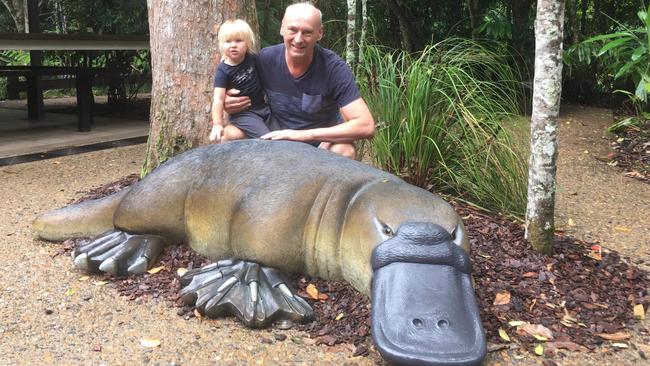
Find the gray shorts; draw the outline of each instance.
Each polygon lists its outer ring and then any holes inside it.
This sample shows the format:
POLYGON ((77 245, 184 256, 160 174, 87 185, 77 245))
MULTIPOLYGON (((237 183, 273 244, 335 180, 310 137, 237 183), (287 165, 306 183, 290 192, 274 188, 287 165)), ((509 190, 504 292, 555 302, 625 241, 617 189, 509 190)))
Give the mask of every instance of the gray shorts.
POLYGON ((242 112, 234 114, 229 117, 229 122, 238 128, 250 138, 258 138, 272 131, 267 125, 269 119, 271 115, 269 106, 265 104, 265 105, 254 107, 242 112))

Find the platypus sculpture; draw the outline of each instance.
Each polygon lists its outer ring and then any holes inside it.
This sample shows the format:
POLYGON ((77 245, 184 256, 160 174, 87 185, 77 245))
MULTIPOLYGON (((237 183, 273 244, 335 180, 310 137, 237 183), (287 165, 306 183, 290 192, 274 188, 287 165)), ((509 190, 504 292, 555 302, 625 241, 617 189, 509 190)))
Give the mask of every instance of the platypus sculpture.
POLYGON ((76 249, 73 254, 75 266, 93 272, 106 272, 118 275, 142 273, 152 266, 166 245, 185 243, 198 252, 219 261, 205 267, 190 271, 181 278, 182 298, 208 316, 235 314, 249 327, 260 327, 281 319, 304 321, 314 316, 310 306, 292 290, 279 272, 298 272, 330 279, 344 279, 358 290, 371 296, 373 339, 382 356, 391 362, 403 364, 464 365, 480 363, 486 353, 486 343, 471 282, 468 239, 462 222, 451 206, 439 197, 378 169, 302 143, 277 141, 246 140, 196 148, 170 159, 138 183, 111 196, 44 213, 35 220, 32 227, 40 238, 55 241, 74 237, 97 236, 92 242, 76 249))

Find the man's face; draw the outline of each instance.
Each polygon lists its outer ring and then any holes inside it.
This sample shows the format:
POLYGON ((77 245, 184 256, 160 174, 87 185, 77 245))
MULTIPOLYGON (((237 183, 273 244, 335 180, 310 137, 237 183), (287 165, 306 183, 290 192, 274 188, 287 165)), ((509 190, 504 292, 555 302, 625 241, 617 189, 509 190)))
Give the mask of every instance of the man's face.
POLYGON ((322 37, 322 28, 318 13, 314 12, 309 12, 298 14, 298 12, 292 12, 285 15, 282 25, 282 34, 288 57, 298 59, 311 58, 316 44, 322 37))

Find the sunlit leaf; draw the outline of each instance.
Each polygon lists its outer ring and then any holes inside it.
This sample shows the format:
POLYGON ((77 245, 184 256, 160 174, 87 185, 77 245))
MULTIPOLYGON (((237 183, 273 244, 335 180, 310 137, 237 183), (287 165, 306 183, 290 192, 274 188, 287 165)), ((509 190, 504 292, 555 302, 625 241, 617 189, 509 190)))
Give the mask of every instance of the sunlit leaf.
POLYGON ((512 341, 510 339, 510 338, 506 332, 506 331, 501 328, 499 328, 498 331, 499 336, 504 340, 508 342, 512 341))
POLYGON ((335 320, 337 320, 337 321, 342 319, 344 317, 344 313, 340 313, 336 316, 335 320))
POLYGON ((158 267, 152 268, 147 271, 147 273, 152 274, 158 273, 159 272, 165 268, 164 266, 160 266, 158 267))
POLYGON ((510 303, 511 295, 508 291, 502 291, 504 292, 497 293, 494 300, 493 305, 504 305, 510 303))
POLYGON ((622 332, 619 332, 615 333, 601 333, 597 334, 599 337, 608 340, 615 341, 619 341, 627 339, 628 339, 632 336, 630 334, 622 332))
POLYGON ((516 327, 524 324, 527 322, 514 320, 509 322, 508 321, 508 325, 512 327, 516 327))
POLYGON ((151 348, 158 347, 161 345, 161 341, 158 339, 140 339, 140 344, 144 347, 151 348))
POLYGON ((633 309, 634 317, 635 319, 640 320, 644 320, 645 318, 645 312, 644 308, 642 304, 637 304, 639 305, 635 305, 633 309))
POLYGON ((186 268, 178 268, 176 272, 179 277, 183 277, 188 271, 188 269, 186 268))
POLYGON ((544 350, 542 345, 540 344, 535 347, 534 351, 536 355, 541 356, 544 354, 544 350))
POLYGON ((319 292, 315 285, 314 284, 310 284, 306 287, 306 291, 309 297, 310 298, 316 300, 320 299, 319 298, 319 292))

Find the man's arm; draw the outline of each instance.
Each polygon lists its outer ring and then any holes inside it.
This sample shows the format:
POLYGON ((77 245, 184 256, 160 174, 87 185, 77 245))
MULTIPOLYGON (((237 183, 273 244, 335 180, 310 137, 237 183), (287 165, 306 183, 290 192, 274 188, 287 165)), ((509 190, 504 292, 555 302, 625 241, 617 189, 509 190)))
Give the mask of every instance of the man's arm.
POLYGON ((247 96, 237 96, 241 92, 236 89, 229 89, 225 91, 224 107, 225 111, 230 115, 241 112, 247 109, 251 106, 251 99, 247 96))
POLYGON ((365 102, 361 97, 341 108, 340 111, 345 122, 331 127, 310 129, 306 130, 280 130, 271 132, 260 137, 263 139, 274 140, 289 140, 306 142, 313 141, 317 141, 335 143, 346 143, 361 139, 367 139, 373 137, 375 132, 375 127, 374 120, 365 102))

